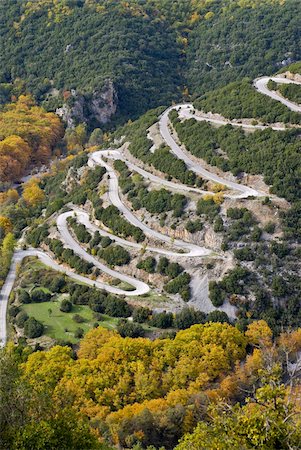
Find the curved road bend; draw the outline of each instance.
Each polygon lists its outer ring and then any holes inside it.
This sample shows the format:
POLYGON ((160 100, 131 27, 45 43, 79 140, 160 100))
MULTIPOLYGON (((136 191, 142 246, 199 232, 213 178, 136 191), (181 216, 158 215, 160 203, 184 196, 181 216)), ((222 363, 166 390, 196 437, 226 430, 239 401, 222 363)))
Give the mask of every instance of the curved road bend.
POLYGON ((186 164, 188 168, 204 178, 211 180, 217 183, 223 184, 233 190, 241 192, 238 194, 234 194, 230 197, 235 198, 246 198, 250 196, 262 196, 262 194, 256 190, 244 185, 230 181, 208 171, 199 163, 194 162, 181 148, 176 142, 173 137, 169 129, 169 119, 168 115, 171 110, 179 108, 179 105, 168 108, 160 117, 159 124, 160 132, 163 138, 172 151, 178 158, 183 160, 186 164))
MULTIPOLYGON (((128 276, 119 273, 105 267, 107 274, 109 270, 111 275, 134 286, 136 290, 130 291, 126 291, 102 282, 92 280, 76 273, 58 264, 48 255, 42 251, 35 249, 30 249, 26 250, 16 250, 14 254, 9 272, 0 294, 0 347, 4 346, 7 338, 6 315, 8 300, 16 278, 17 266, 25 257, 32 256, 38 257, 42 263, 54 270, 65 274, 69 277, 75 280, 98 288, 117 295, 132 296, 141 295, 147 293, 150 289, 147 284, 128 276)), ((96 261, 99 265, 101 264, 96 261)))
POLYGON ((90 222, 89 216, 85 211, 78 207, 73 206, 74 215, 78 220, 81 223, 89 230, 94 233, 94 232, 98 231, 101 235, 109 237, 120 245, 129 247, 134 248, 138 250, 146 250, 151 252, 173 257, 180 257, 185 258, 193 256, 202 256, 204 255, 199 255, 194 251, 196 246, 187 243, 187 245, 191 245, 193 249, 193 253, 189 252, 185 253, 181 252, 175 252, 170 250, 166 250, 162 248, 158 248, 134 242, 127 240, 115 235, 108 232, 100 228, 96 225, 90 222))
POLYGON ((301 82, 299 82, 282 77, 262 77, 254 80, 254 87, 261 93, 268 96, 273 99, 280 102, 286 106, 292 111, 301 113, 301 106, 283 97, 275 91, 271 91, 267 86, 269 80, 275 81, 276 83, 285 84, 289 84, 293 83, 294 84, 301 85, 301 82))
POLYGON ((210 255, 212 252, 206 248, 191 244, 178 239, 174 239, 170 237, 151 229, 137 218, 122 202, 119 196, 119 192, 118 179, 114 171, 109 164, 108 164, 102 159, 101 152, 97 152, 91 155, 89 162, 90 167, 93 166, 93 163, 101 165, 106 168, 109 176, 109 189, 108 193, 111 203, 119 209, 130 223, 139 228, 147 235, 153 238, 167 243, 172 246, 180 248, 185 252, 185 254, 181 253, 177 255, 180 256, 193 257, 210 255))

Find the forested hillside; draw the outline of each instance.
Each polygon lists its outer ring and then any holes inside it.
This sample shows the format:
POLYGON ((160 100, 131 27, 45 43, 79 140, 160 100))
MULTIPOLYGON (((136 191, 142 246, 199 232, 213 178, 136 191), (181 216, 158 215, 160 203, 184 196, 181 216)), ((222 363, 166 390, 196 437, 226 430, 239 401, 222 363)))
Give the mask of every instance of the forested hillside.
POLYGON ((301 0, 0 0, 0 450, 301 450, 301 262, 301 173, 300 169, 301 81, 301 0))
POLYGON ((300 373, 300 362, 301 334, 300 329, 273 339, 271 331, 263 320, 250 325, 244 334, 229 324, 195 325, 189 329, 178 333, 174 339, 160 339, 154 340, 122 338, 114 332, 99 328, 88 333, 81 343, 77 358, 68 347, 55 346, 49 352, 33 351, 26 346, 9 347, 0 356, 0 397, 5 401, 0 403, 0 438, 5 448, 14 449, 48 448, 73 449, 104 449, 114 447, 139 450, 146 449, 212 450, 227 449, 298 449, 300 442, 300 420, 298 396, 300 389, 297 379, 300 373), (296 360, 297 364, 293 372, 289 369, 296 360))
POLYGON ((48 108, 52 110, 68 101, 71 88, 84 95, 84 110, 89 110, 93 93, 101 92, 109 78, 113 81, 117 96, 118 115, 122 117, 135 116, 146 110, 181 98, 182 93, 200 94, 209 89, 247 75, 253 77, 263 73, 268 74, 277 71, 283 62, 300 59, 300 42, 298 18, 300 4, 297 0, 277 1, 231 1, 227 0, 175 2, 171 0, 159 1, 155 0, 126 2, 68 1, 13 2, 5 0, 0 5, 0 47, 1 57, 0 82, 12 82, 21 77, 27 88, 39 102, 44 101, 48 108))
POLYGON ((25 171, 31 165, 47 163, 55 146, 63 138, 63 126, 59 118, 54 113, 48 113, 40 107, 35 106, 31 97, 22 95, 14 103, 8 104, 0 114, 0 187, 3 182, 12 182, 17 180, 24 175, 25 171))

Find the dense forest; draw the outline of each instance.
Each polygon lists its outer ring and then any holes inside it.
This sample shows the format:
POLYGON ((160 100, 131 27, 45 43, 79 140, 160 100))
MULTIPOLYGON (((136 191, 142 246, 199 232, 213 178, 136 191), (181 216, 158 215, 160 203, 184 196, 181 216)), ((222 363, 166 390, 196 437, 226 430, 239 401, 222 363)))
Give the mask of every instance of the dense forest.
POLYGON ((263 320, 251 324, 244 333, 229 324, 212 323, 193 326, 189 329, 178 332, 174 339, 157 339, 153 341, 142 338, 123 338, 115 332, 98 328, 89 332, 82 341, 76 357, 69 347, 56 346, 47 352, 35 351, 21 345, 17 347, 9 346, 0 356, 0 395, 3 400, 0 407, 1 441, 5 448, 16 449, 44 448, 77 449, 107 449, 114 445, 138 450, 159 448, 184 450, 189 449, 256 449, 298 448, 300 443, 300 417, 297 397, 300 387, 297 380, 300 369, 291 370, 292 363, 300 363, 301 334, 300 329, 274 339, 271 330, 263 320))
POLYGON ((48 113, 42 108, 35 106, 33 100, 28 96, 21 95, 18 100, 13 103, 7 105, 0 113, 0 187, 2 182, 12 182, 21 178, 30 165, 45 164, 49 160, 56 145, 58 145, 63 136, 63 127, 59 118, 54 113, 48 113))
POLYGON ((66 102, 72 88, 84 94, 87 108, 93 94, 101 91, 108 79, 112 80, 117 93, 118 117, 137 116, 149 108, 168 103, 184 94, 201 94, 206 90, 246 76, 252 77, 275 72, 282 67, 282 62, 300 59, 298 12, 301 4, 296 0, 281 2, 269 0, 263 1, 231 1, 227 0, 175 2, 171 0, 136 0, 131 2, 67 1, 13 2, 5 0, 0 5, 0 48, 2 64, 0 71, 0 81, 7 84, 22 79, 27 89, 50 109, 54 109, 66 102))

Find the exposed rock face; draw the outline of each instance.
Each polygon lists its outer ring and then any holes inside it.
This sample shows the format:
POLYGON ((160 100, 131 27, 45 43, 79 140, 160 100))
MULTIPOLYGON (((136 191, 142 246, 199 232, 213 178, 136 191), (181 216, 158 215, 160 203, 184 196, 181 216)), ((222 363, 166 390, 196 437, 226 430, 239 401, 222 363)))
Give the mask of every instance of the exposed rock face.
POLYGON ((72 128, 79 123, 92 121, 101 125, 107 123, 115 113, 117 108, 117 94, 114 86, 112 80, 106 80, 104 87, 101 91, 96 90, 91 94, 81 94, 75 90, 71 90, 70 97, 66 103, 56 110, 56 114, 66 123, 68 128, 72 128))
POLYGON ((297 82, 301 82, 301 74, 297 73, 292 73, 288 71, 287 72, 279 74, 279 77, 283 77, 284 76, 289 79, 293 80, 297 82))
POLYGON ((117 96, 112 80, 107 80, 105 88, 101 92, 97 92, 97 91, 93 93, 91 102, 90 106, 91 112, 94 118, 101 124, 107 123, 110 120, 111 116, 115 114, 117 107, 117 96))

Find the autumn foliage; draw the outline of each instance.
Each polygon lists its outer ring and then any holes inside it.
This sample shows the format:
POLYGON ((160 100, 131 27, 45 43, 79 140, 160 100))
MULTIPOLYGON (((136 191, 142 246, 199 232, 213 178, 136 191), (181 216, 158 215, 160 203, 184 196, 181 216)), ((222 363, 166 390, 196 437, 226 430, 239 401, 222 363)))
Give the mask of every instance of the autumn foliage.
POLYGON ((55 114, 45 112, 42 108, 35 106, 30 96, 21 95, 17 101, 8 105, 0 114, 0 182, 11 182, 19 179, 24 173, 28 166, 48 162, 54 147, 63 135, 63 127, 59 119, 55 114))
POLYGON ((5 448, 30 448, 19 443, 39 439, 35 448, 80 448, 109 450, 113 448, 134 449, 199 450, 300 449, 301 435, 300 429, 301 330, 286 332, 275 338, 265 321, 249 323, 245 334, 229 324, 209 323, 178 332, 174 339, 165 339, 123 338, 114 331, 99 327, 87 333, 76 353, 69 347, 54 346, 48 351, 38 351, 17 347, 14 360, 10 353, 14 347, 10 346, 0 357, 0 376, 5 383, 0 384, 0 397, 6 395, 6 404, 0 402, 0 418, 4 424, 0 430, 0 434, 9 444, 5 448), (40 442, 49 441, 42 431, 36 432, 46 425, 57 445, 42 446, 40 442), (66 440, 83 438, 82 446, 70 444, 63 446, 60 441, 64 435, 66 440), (19 406, 20 416, 14 413, 15 403, 19 406), (85 434, 78 430, 84 426, 85 434), (8 368, 9 360, 14 366, 8 368), (15 445, 16 435, 20 441, 15 445))
MULTIPOLYGON (((55 347, 48 352, 38 352, 31 355, 24 367, 25 375, 36 388, 43 383, 53 392, 54 401, 60 403, 71 402, 78 411, 93 420, 101 420, 108 428, 115 443, 125 444, 122 431, 128 426, 128 422, 143 414, 146 408, 164 428, 165 417, 168 411, 178 405, 185 409, 201 391, 205 391, 220 377, 225 375, 233 368, 236 361, 240 361, 245 356, 246 338, 239 330, 227 324, 210 323, 203 325, 196 325, 177 334, 174 340, 168 339, 159 339, 152 341, 142 338, 122 338, 116 332, 105 330, 100 327, 89 332, 83 340, 78 353, 78 359, 74 362, 69 348, 55 347)), ((187 416, 184 420, 190 430, 189 422, 193 421, 187 408, 187 416)))

